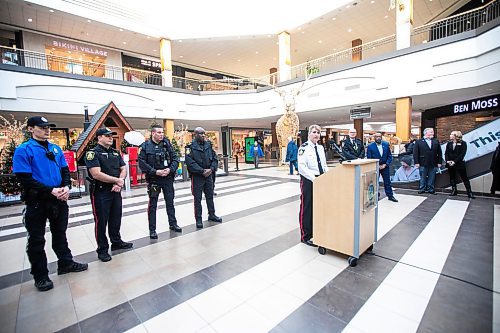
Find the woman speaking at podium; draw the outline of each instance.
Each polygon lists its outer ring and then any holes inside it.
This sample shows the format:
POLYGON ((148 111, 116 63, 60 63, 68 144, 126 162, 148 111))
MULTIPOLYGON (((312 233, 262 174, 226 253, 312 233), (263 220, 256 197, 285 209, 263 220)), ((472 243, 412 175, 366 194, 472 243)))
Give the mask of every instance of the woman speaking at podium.
POLYGON ((313 182, 314 178, 319 176, 328 170, 324 148, 323 146, 318 144, 321 133, 321 129, 319 125, 311 125, 308 129, 308 141, 302 144, 298 151, 298 166, 300 177, 301 198, 300 207, 299 218, 301 234, 301 242, 311 246, 316 246, 311 240, 313 233, 313 182))

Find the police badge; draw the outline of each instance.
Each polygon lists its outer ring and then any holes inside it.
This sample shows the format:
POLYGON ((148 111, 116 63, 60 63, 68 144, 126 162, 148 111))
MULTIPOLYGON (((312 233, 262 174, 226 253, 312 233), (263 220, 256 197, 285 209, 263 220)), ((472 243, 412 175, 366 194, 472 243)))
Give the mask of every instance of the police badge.
POLYGON ((94 159, 95 155, 96 154, 92 151, 88 151, 86 154, 86 159, 89 160, 89 161, 94 159))

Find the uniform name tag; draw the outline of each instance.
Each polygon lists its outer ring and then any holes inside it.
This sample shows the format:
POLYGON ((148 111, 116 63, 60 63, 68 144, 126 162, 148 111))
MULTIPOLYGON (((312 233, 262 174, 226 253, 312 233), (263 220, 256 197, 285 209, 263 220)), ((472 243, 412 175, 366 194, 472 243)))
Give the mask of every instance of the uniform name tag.
POLYGON ((164 166, 168 166, 168 161, 165 160, 164 162, 164 166))

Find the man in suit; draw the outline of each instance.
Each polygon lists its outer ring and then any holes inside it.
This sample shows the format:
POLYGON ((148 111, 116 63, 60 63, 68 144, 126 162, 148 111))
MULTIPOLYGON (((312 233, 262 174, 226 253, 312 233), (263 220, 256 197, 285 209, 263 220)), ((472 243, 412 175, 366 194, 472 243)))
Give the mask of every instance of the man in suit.
POLYGON ((349 138, 344 140, 342 148, 343 153, 344 157, 348 160, 352 160, 365 157, 365 153, 364 146, 361 140, 356 138, 357 133, 356 129, 349 129, 349 138))
POLYGON ((434 187, 436 171, 441 167, 442 161, 442 149, 437 139, 434 139, 434 130, 431 128, 426 128, 423 132, 424 138, 416 141, 413 152, 415 167, 419 168, 420 176, 419 194, 426 192, 426 191, 431 194, 435 194, 435 189, 434 187))
POLYGON ((389 201, 398 202, 398 201, 394 196, 391 184, 390 175, 390 169, 389 167, 392 161, 392 155, 388 142, 382 141, 382 137, 381 133, 376 133, 374 136, 375 141, 368 145, 367 150, 367 158, 372 159, 379 159, 379 171, 382 176, 384 184, 384 189, 389 201))

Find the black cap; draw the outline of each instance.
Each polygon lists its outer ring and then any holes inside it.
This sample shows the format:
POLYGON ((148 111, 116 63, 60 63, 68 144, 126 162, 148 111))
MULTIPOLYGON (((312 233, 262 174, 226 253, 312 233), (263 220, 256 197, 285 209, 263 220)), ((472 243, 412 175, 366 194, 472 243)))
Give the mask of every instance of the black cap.
POLYGON ((50 124, 46 118, 41 116, 36 116, 34 117, 30 117, 27 121, 27 126, 33 127, 36 126, 43 127, 47 126, 52 127, 56 127, 56 125, 54 124, 50 124))
POLYGON ((112 131, 108 128, 106 127, 102 127, 104 128, 99 128, 96 132, 96 136, 106 135, 110 134, 115 135, 118 133, 112 131))

